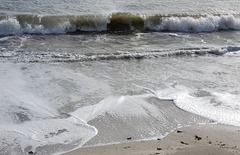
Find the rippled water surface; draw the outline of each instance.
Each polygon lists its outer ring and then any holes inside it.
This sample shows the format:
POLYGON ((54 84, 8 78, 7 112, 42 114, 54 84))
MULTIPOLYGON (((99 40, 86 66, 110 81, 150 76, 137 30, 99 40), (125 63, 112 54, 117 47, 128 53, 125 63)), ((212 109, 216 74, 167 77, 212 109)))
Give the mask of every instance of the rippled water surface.
POLYGON ((146 1, 137 0, 131 1, 122 0, 118 1, 110 1, 56 0, 44 1, 35 0, 29 1, 14 1, 0 0, 0 124, 0 154, 26 154, 30 153, 41 154, 57 154, 84 146, 88 146, 122 142, 128 137, 133 137, 134 140, 152 139, 166 136, 170 132, 178 127, 200 123, 216 122, 240 126, 239 104, 240 92, 239 79, 240 43, 240 26, 239 1, 231 0, 177 1, 173 0, 161 1, 150 0, 146 1))

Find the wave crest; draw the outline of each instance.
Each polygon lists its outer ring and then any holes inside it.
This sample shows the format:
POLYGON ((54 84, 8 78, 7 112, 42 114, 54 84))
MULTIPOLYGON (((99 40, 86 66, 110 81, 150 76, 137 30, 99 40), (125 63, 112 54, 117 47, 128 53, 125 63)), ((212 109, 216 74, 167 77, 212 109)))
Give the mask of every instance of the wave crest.
POLYGON ((233 16, 234 15, 215 16, 211 15, 209 16, 197 18, 189 17, 180 17, 182 18, 177 17, 173 17, 165 18, 163 19, 161 24, 154 27, 153 28, 154 30, 161 31, 171 31, 190 32, 209 32, 221 30, 239 30, 240 28, 240 19, 233 16))
POLYGON ((119 32, 140 32, 157 31, 161 32, 164 31, 187 32, 210 32, 222 30, 240 30, 240 19, 239 15, 183 15, 179 14, 169 15, 135 15, 128 13, 114 13, 110 15, 91 15, 69 16, 70 15, 62 16, 50 16, 28 15, 4 16, 0 16, 0 35, 7 35, 30 34, 62 34, 66 33, 87 32, 104 32, 108 33, 119 32))

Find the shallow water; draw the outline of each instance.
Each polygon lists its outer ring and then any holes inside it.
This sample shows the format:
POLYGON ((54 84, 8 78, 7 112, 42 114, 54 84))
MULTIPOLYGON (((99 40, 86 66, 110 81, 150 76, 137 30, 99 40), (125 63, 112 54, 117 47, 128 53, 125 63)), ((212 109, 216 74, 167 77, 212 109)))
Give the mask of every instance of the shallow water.
POLYGON ((240 67, 239 63, 240 55, 239 35, 240 21, 238 7, 238 1, 221 1, 205 0, 200 2, 184 0, 178 3, 174 0, 161 2, 157 1, 96 1, 92 2, 79 0, 65 1, 11 1, 1 0, 0 5, 0 90, 0 118, 1 126, 0 133, 1 141, 0 154, 25 154, 31 151, 37 154, 56 154, 84 146, 98 145, 122 142, 131 137, 135 140, 160 138, 178 127, 200 123, 218 122, 231 125, 240 126, 239 103, 240 86, 238 80, 240 67))

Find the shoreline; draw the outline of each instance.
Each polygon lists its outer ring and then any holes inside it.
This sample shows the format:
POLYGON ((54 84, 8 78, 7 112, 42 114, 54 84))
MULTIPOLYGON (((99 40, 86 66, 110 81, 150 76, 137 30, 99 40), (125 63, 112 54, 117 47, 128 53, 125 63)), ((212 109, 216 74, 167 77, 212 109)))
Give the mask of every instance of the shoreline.
POLYGON ((124 154, 129 155, 155 155, 159 154, 164 155, 189 155, 196 154, 203 155, 201 154, 222 155, 235 155, 240 154, 240 127, 233 126, 220 124, 202 124, 200 125, 196 125, 184 127, 177 129, 169 134, 165 137, 161 139, 154 140, 140 141, 131 141, 117 144, 113 144, 100 146, 94 146, 84 147, 62 154, 65 155, 96 155, 94 154, 103 155, 120 155, 124 154))

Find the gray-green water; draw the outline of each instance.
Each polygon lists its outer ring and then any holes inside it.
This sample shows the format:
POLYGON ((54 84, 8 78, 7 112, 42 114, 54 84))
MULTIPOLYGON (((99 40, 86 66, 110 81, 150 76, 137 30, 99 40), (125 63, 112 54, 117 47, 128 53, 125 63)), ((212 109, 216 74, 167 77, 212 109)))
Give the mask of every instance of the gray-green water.
POLYGON ((53 154, 67 151, 84 146, 123 142, 127 137, 131 137, 135 140, 160 138, 178 127, 211 121, 240 126, 239 104, 240 88, 239 82, 240 60, 240 34, 239 1, 230 0, 226 1, 206 0, 200 2, 196 1, 157 1, 153 0, 147 1, 85 1, 81 0, 61 1, 10 1, 0 0, 0 133, 0 154, 26 154, 32 151, 37 154, 53 154))

